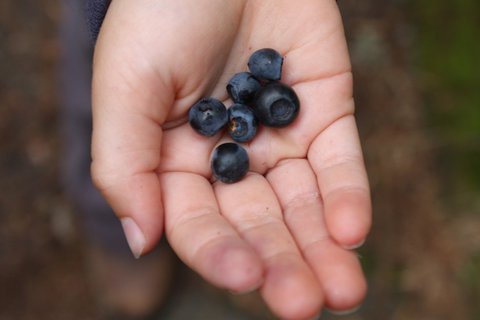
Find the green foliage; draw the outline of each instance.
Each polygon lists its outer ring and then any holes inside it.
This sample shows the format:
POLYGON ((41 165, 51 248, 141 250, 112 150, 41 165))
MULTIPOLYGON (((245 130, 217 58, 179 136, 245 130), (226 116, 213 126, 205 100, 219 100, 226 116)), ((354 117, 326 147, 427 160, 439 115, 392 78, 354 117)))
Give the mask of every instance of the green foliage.
POLYGON ((480 279, 480 252, 475 255, 464 265, 464 269, 462 273, 462 281, 464 286, 468 292, 468 296, 474 306, 474 311, 475 319, 480 319, 480 306, 477 302, 479 301, 480 297, 480 285, 479 287, 480 279))
MULTIPOLYGON (((427 116, 432 134, 440 151, 440 163, 444 180, 446 199, 447 203, 470 212, 476 209, 469 208, 480 196, 480 40, 480 0, 449 0, 445 1, 425 0, 411 2, 412 12, 417 30, 417 64, 422 73, 427 106, 427 116)), ((474 302, 480 298, 480 253, 466 263, 461 273, 463 284, 472 300, 474 319, 480 319, 480 306, 474 302)))
POLYGON ((441 148, 445 169, 452 180, 453 184, 464 184, 459 188, 464 189, 466 184, 480 193, 480 40, 480 2, 476 0, 451 0, 445 1, 425 0, 411 3, 414 22, 417 27, 417 62, 423 74, 425 85, 428 117, 433 134, 438 138, 437 143, 441 148))

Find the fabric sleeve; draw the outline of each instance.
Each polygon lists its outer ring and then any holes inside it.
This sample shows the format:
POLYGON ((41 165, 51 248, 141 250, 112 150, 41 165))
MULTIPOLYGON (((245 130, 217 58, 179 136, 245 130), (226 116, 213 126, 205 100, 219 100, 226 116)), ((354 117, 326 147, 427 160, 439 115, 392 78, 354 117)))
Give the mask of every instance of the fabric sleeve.
POLYGON ((106 13, 111 0, 86 0, 86 8, 85 6, 86 13, 87 25, 89 29, 91 39, 95 42, 97 38, 106 13))

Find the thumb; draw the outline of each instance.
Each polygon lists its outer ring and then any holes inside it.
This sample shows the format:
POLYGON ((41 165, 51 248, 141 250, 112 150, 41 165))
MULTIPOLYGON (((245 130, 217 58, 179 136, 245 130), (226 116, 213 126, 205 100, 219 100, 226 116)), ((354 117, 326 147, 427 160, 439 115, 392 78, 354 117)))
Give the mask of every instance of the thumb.
POLYGON ((109 23, 107 14, 95 51, 92 90, 93 122, 92 147, 92 177, 95 184, 120 219, 128 242, 133 253, 137 258, 151 250, 161 237, 163 228, 163 209, 159 179, 157 172, 160 162, 160 154, 162 139, 162 125, 174 98, 173 94, 174 90, 166 85, 148 66, 137 61, 130 63, 135 49, 129 46, 120 28, 112 27, 109 23))

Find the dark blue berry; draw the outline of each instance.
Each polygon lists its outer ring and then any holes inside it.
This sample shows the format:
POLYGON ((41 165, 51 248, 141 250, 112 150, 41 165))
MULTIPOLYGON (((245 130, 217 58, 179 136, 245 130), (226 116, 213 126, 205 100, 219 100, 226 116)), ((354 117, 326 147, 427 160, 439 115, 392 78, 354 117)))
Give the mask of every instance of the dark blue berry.
POLYGON ((225 127, 228 120, 228 113, 224 104, 220 101, 214 98, 203 98, 192 106, 189 111, 188 118, 189 116, 189 122, 192 128, 199 133, 205 136, 212 136, 216 134, 225 127))
POLYGON ((248 64, 249 69, 254 76, 261 79, 277 81, 280 80, 282 71, 283 58, 278 52, 273 49, 265 48, 266 49, 261 49, 254 52, 249 59, 248 64))
POLYGON ((263 87, 256 95, 254 103, 254 111, 258 120, 266 126, 277 127, 284 127, 291 123, 297 117, 300 106, 299 100, 293 89, 288 86, 278 82, 272 82, 263 87))
POLYGON ((233 183, 242 179, 247 173, 249 169, 249 159, 246 150, 241 146, 235 143, 225 143, 218 146, 214 151, 212 157, 211 166, 212 172, 215 178, 225 183, 233 183))
POLYGON ((228 114, 229 118, 227 128, 229 133, 233 140, 240 142, 247 142, 253 139, 256 134, 258 126, 258 123, 255 115, 251 108, 245 105, 241 104, 233 104, 228 110, 228 114))
POLYGON ((256 93, 261 87, 260 83, 251 73, 247 72, 242 72, 234 75, 229 82, 226 87, 228 93, 234 103, 247 104, 252 101, 256 93))

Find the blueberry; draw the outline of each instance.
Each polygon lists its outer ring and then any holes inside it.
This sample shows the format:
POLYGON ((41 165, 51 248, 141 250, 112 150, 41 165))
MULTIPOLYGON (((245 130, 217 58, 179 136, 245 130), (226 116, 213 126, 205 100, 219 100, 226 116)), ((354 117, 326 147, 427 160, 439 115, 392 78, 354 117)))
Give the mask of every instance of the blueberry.
POLYGON ((263 87, 257 94, 254 101, 254 111, 259 121, 267 126, 276 127, 283 127, 291 123, 295 119, 298 114, 300 105, 299 100, 293 89, 288 86, 278 82, 272 82, 263 87))
POLYGON ((229 118, 227 128, 229 133, 233 140, 240 142, 247 142, 253 139, 256 134, 258 126, 258 123, 255 115, 251 108, 245 105, 241 104, 233 104, 228 110, 228 114, 229 118))
POLYGON ((266 49, 261 49, 254 52, 249 59, 248 64, 249 69, 254 76, 261 79, 269 80, 273 80, 275 81, 280 80, 282 71, 283 58, 278 52, 273 49, 265 48, 266 49))
POLYGON ((203 98, 190 108, 188 116, 191 127, 200 134, 206 136, 212 136, 214 135, 224 128, 228 120, 228 114, 225 105, 220 101, 214 98, 203 98))
POLYGON ((212 157, 211 166, 212 172, 215 178, 225 183, 233 183, 242 179, 247 173, 249 169, 249 159, 246 150, 241 146, 235 143, 225 143, 218 146, 214 151, 212 157))
POLYGON ((252 101, 256 93, 261 87, 260 83, 251 73, 247 72, 241 72, 234 75, 228 83, 226 88, 229 95, 234 103, 246 104, 252 101))

